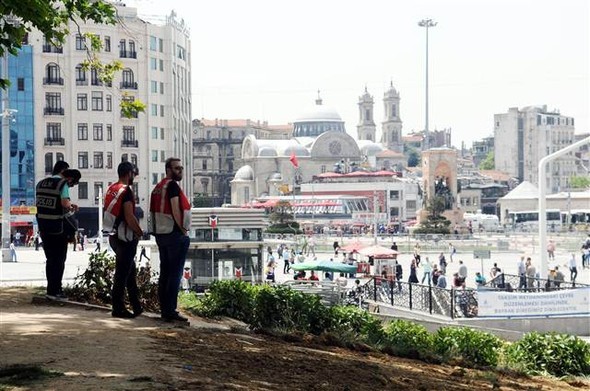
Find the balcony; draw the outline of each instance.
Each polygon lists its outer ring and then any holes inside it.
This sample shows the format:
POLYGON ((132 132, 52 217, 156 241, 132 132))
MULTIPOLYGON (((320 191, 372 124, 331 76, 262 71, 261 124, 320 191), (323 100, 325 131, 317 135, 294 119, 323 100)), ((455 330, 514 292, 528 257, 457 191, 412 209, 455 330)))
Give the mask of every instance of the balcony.
POLYGON ((121 111, 121 118, 126 119, 134 119, 138 118, 138 112, 136 111, 131 112, 129 117, 124 115, 124 111, 121 111))
POLYGON ((138 84, 139 83, 135 82, 124 81, 120 83, 120 89, 130 89, 137 90, 138 88, 138 84))
POLYGON ((138 140, 122 140, 121 145, 123 147, 127 147, 138 148, 138 140))
POLYGON ((43 77, 43 84, 46 85, 64 85, 64 79, 61 77, 48 77, 50 78, 45 77, 44 79, 43 77))
POLYGON ((76 81, 76 85, 79 86, 87 86, 88 84, 88 80, 86 79, 77 79, 76 81))
POLYGON ((112 87, 112 82, 104 82, 97 78, 93 78, 92 80, 91 78, 91 85, 96 86, 101 86, 105 85, 109 87, 112 87))
POLYGON ((65 110, 63 109, 65 108, 53 107, 45 107, 44 110, 44 115, 64 115, 65 110))
POLYGON ((57 145, 64 146, 65 144, 65 139, 60 137, 53 137, 49 138, 44 138, 44 145, 46 146, 50 146, 57 145))
POLYGON ((63 53, 63 48, 61 47, 57 47, 53 45, 49 44, 44 44, 42 50, 45 53, 63 53))
POLYGON ((137 53, 136 51, 132 51, 120 50, 120 58, 131 58, 136 59, 137 57, 137 53))

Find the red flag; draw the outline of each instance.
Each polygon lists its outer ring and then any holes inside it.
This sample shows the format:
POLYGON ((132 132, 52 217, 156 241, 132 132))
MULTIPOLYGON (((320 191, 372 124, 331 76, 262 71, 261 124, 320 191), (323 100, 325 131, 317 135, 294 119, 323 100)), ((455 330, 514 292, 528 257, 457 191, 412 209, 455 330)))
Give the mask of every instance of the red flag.
POLYGON ((289 160, 295 168, 299 168, 297 167, 299 166, 297 158, 294 152, 292 152, 289 160))

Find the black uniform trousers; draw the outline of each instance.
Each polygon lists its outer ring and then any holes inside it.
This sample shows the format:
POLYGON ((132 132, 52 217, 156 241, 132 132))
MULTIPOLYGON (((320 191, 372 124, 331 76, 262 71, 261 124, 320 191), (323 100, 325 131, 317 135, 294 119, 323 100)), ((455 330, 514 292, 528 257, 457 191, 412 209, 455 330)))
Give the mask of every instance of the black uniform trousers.
POLYGON ((56 295, 62 292, 62 280, 64 272, 67 253, 68 239, 63 235, 59 235, 45 234, 41 231, 41 236, 43 244, 43 248, 46 258, 46 265, 47 291, 47 295, 56 295))

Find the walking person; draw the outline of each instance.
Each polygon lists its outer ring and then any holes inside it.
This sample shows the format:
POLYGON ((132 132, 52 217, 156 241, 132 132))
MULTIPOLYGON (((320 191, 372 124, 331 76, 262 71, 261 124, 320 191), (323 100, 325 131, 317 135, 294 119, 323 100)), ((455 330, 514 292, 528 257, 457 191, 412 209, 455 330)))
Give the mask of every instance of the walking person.
POLYGON ((468 272, 467 266, 464 264, 462 260, 459 260, 459 265, 458 274, 460 278, 464 281, 466 281, 467 280, 468 272))
POLYGON ((37 213, 36 218, 46 260, 47 299, 67 299, 63 293, 62 282, 67 254, 67 246, 74 232, 73 227, 69 224, 68 216, 78 211, 78 206, 71 203, 69 189, 79 182, 81 175, 78 170, 69 170, 69 165, 64 161, 57 161, 53 168, 52 175, 38 182, 36 186, 36 201, 37 213))
POLYGON ((429 257, 425 257, 425 261, 423 263, 423 276, 420 284, 424 284, 424 280, 427 279, 428 285, 431 285, 431 277, 432 267, 429 261, 429 257))
POLYGON ((401 263, 400 265, 396 259, 395 264, 395 278, 397 282, 398 287, 398 291, 401 292, 402 288, 402 286, 401 282, 403 278, 403 269, 401 263))
POLYGON ((525 257, 521 255, 521 258, 517 266, 519 278, 519 289, 525 289, 526 287, 526 269, 525 260, 524 262, 525 257))
POLYGON ((547 247, 548 258, 549 260, 553 260, 555 259, 554 254, 556 246, 553 240, 549 240, 549 244, 548 242, 547 247))
POLYGON ((146 258, 149 263, 150 259, 147 255, 145 246, 141 246, 141 249, 139 261, 141 264, 141 262, 144 257, 146 258))
POLYGON ((439 262, 440 270, 444 273, 446 273, 447 262, 446 260, 443 252, 441 252, 439 256, 439 262))
POLYGON ((135 257, 139 238, 143 236, 143 232, 135 215, 135 196, 131 186, 138 173, 136 168, 130 161, 120 162, 117 169, 118 181, 110 185, 105 194, 104 203, 104 229, 109 232, 109 243, 115 254, 115 271, 112 292, 112 316, 119 318, 133 318, 139 316, 143 311, 139 298, 139 292, 137 287, 135 257), (126 289, 133 312, 129 312, 125 305, 125 291, 126 289))
POLYGON ((526 271, 525 271, 527 278, 527 287, 529 290, 533 288, 535 284, 536 270, 535 266, 532 263, 532 261, 530 257, 528 257, 526 263, 526 271))
POLYGON ((15 242, 10 242, 9 248, 11 261, 12 262, 16 263, 17 262, 17 258, 16 247, 14 243, 15 242))
POLYGON ((413 259, 411 263, 410 270, 410 274, 408 282, 411 283, 418 283, 419 281, 417 277, 417 263, 416 259, 413 259))
POLYGON ((180 282, 189 244, 188 232, 191 224, 191 204, 177 182, 183 179, 183 167, 179 158, 171 157, 166 160, 165 165, 166 177, 156 185, 151 194, 150 207, 152 226, 152 231, 155 235, 160 255, 160 273, 158 289, 162 320, 168 321, 187 321, 188 319, 177 312, 177 301, 180 282))
POLYGON ((450 243, 449 243, 450 261, 452 264, 454 255, 456 255, 456 249, 454 245, 450 243))
POLYGON ((570 278, 573 285, 575 285, 575 281, 577 277, 578 272, 577 269, 577 264, 574 253, 572 253, 568 264, 570 272, 570 278))

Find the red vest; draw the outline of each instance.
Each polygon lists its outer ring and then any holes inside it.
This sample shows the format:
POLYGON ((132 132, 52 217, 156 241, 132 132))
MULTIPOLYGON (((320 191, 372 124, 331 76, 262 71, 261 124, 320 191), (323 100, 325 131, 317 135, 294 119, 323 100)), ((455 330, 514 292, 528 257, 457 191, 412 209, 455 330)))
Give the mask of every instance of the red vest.
MULTIPOLYGON (((110 185, 106 192, 104 202, 103 225, 103 229, 110 232, 114 232, 116 230, 118 238, 124 241, 132 241, 134 238, 134 234, 132 230, 128 228, 127 224, 123 216, 116 227, 117 219, 122 214, 123 204, 123 195, 126 190, 132 191, 127 185, 117 182, 110 185)), ((135 204, 133 206, 135 209, 135 204)))
MULTIPOLYGON (((171 203, 167 196, 168 186, 172 179, 165 178, 157 184, 151 193, 150 208, 152 231, 155 234, 167 234, 172 232, 175 224, 171 209, 171 203)), ((191 220, 191 204, 181 188, 179 196, 179 204, 181 211, 181 219, 180 226, 187 230, 190 230, 191 220)))

